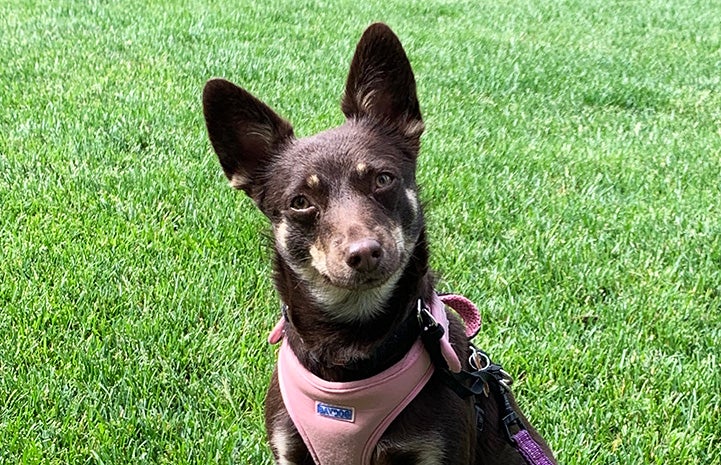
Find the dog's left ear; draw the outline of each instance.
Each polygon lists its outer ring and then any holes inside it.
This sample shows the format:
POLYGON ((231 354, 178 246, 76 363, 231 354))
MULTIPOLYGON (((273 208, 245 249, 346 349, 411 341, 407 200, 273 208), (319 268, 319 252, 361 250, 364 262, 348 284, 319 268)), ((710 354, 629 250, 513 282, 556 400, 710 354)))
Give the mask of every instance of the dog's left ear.
POLYGON ((418 143, 424 128, 416 92, 416 84, 409 60, 398 38, 386 24, 377 23, 368 27, 361 37, 352 60, 342 103, 342 110, 347 118, 371 118, 385 124, 397 127, 411 142, 418 143))

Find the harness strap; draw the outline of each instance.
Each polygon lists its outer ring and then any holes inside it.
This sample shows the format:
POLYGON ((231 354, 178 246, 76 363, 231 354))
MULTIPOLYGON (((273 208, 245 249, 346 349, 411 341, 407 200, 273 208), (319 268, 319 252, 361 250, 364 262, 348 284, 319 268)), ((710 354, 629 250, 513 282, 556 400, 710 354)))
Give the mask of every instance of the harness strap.
POLYGON ((317 465, 369 465, 377 442, 391 423, 422 389, 435 371, 429 357, 419 340, 402 360, 384 372, 364 380, 348 382, 327 382, 304 369, 286 342, 281 345, 278 361, 278 381, 285 406, 293 422, 317 465))

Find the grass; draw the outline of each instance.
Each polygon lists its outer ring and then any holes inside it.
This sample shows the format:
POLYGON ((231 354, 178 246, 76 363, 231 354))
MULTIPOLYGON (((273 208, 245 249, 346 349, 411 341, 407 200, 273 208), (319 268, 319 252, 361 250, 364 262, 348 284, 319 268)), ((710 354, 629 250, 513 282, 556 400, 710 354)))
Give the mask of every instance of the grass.
POLYGON ((419 174, 427 207, 434 267, 442 272, 441 289, 465 293, 482 307, 485 327, 476 341, 515 374, 520 402, 565 464, 721 464, 721 220, 721 76, 720 5, 696 1, 536 1, 244 2, 210 5, 200 2, 9 1, 0 4, 0 337, 0 463, 48 464, 175 463, 271 463, 262 428, 262 401, 275 354, 265 341, 280 305, 269 282, 267 225, 248 200, 228 188, 206 138, 199 97, 205 79, 222 75, 248 88, 293 121, 300 136, 340 123, 339 98, 354 45, 367 23, 387 21, 402 38, 414 67, 427 126, 419 174))

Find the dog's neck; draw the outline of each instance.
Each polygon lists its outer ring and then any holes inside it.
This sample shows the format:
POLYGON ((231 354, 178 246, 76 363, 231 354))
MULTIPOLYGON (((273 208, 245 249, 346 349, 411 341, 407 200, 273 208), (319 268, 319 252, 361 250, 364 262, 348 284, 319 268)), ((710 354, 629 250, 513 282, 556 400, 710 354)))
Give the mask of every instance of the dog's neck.
POLYGON ((428 250, 424 231, 421 231, 412 255, 393 291, 371 320, 351 323, 342 323, 335 321, 312 300, 310 291, 303 286, 295 274, 278 254, 275 259, 275 283, 281 298, 288 308, 285 338, 303 366, 318 377, 333 382, 353 381, 366 378, 381 372, 401 359, 408 351, 419 335, 415 312, 419 298, 429 301, 433 292, 433 278, 428 269, 428 250))

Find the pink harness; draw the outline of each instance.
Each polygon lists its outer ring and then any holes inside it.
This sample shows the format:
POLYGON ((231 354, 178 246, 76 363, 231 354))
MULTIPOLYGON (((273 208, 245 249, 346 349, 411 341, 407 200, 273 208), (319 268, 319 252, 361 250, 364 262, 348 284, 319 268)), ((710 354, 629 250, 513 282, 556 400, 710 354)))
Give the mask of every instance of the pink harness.
MULTIPOLYGON (((305 369, 285 341, 281 345, 278 361, 278 374, 280 389, 285 406, 317 465, 368 465, 378 441, 390 424, 423 388, 434 372, 434 367, 427 352, 419 338, 402 360, 386 370, 367 379, 350 382, 329 382, 319 378, 305 369)), ((458 311, 465 318, 467 335, 474 335, 480 326, 480 319, 477 308, 464 297, 453 295, 438 296, 434 294, 430 307, 430 313, 445 331, 440 343, 442 354, 452 372, 460 372, 461 364, 448 339, 448 321, 444 306, 444 302, 458 311)), ((274 345, 282 339, 285 320, 281 319, 272 332, 268 341, 274 345)))

